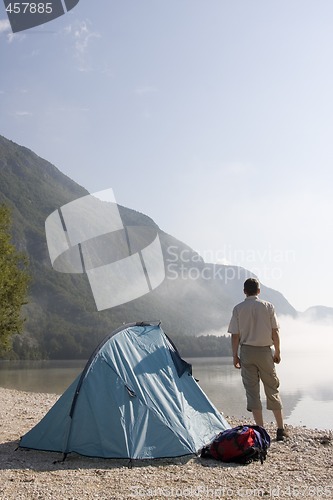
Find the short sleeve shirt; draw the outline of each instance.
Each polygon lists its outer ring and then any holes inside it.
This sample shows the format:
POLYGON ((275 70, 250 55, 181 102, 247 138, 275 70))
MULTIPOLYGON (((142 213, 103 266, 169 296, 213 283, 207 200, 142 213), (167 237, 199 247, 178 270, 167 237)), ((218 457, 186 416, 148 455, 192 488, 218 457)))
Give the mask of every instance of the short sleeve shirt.
POLYGON ((228 332, 232 334, 240 334, 240 344, 243 344, 257 346, 270 346, 273 344, 272 335, 272 329, 276 329, 279 328, 278 322, 274 307, 270 302, 264 301, 259 299, 258 296, 249 296, 242 302, 234 307, 232 317, 229 325, 228 332))

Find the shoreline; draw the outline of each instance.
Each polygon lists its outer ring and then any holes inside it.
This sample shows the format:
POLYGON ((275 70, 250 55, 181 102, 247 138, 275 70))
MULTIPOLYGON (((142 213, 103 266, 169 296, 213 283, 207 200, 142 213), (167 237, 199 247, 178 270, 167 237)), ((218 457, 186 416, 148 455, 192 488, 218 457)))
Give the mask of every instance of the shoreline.
MULTIPOLYGON (((266 460, 262 466, 258 461, 245 466, 219 462, 194 456, 176 458, 134 461, 132 468, 128 468, 129 460, 88 458, 71 453, 65 462, 59 462, 62 458, 61 454, 31 450, 17 449, 19 438, 39 422, 60 396, 54 394, 32 393, 0 388, 0 407, 1 429, 0 452, 0 498, 5 500, 48 499, 119 499, 142 498, 158 500, 168 498, 222 498, 226 499, 255 498, 333 498, 333 430, 310 429, 305 427, 287 426, 290 437, 281 443, 275 442, 275 426, 271 423, 264 425, 272 439, 266 460)), ((231 426, 252 422, 225 416, 231 426)))

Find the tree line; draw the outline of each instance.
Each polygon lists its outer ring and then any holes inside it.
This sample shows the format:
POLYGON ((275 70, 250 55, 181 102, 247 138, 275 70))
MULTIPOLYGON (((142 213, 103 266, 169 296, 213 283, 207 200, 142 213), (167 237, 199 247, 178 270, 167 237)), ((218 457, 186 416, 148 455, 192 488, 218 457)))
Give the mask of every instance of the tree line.
POLYGON ((11 240, 11 216, 10 209, 4 205, 0 205, 0 353, 7 352, 11 345, 11 336, 22 331, 24 320, 21 313, 22 306, 25 302, 28 288, 29 279, 29 275, 27 271, 28 263, 26 255, 17 251, 11 240))

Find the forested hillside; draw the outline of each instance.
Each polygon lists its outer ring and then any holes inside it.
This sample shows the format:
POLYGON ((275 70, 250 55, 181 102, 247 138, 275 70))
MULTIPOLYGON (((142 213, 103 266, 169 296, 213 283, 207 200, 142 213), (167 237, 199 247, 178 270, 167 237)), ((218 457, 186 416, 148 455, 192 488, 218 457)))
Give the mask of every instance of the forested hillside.
MULTIPOLYGON (((18 249, 28 254, 31 279, 28 304, 24 308, 23 313, 26 319, 23 334, 14 336, 11 356, 26 359, 56 359, 87 358, 96 345, 104 336, 124 323, 139 321, 160 320, 165 331, 178 344, 183 355, 218 355, 230 353, 229 341, 209 336, 194 340, 197 336, 216 332, 225 333, 233 305, 242 298, 242 287, 247 271, 236 267, 207 264, 188 246, 162 231, 150 217, 125 207, 119 207, 123 225, 153 226, 158 231, 165 261, 166 279, 158 288, 143 297, 107 310, 97 312, 87 277, 83 274, 65 274, 54 271, 49 258, 45 235, 44 221, 54 210, 71 201, 87 194, 86 190, 64 175, 54 166, 31 151, 0 136, 0 202, 12 208, 13 228, 13 241, 18 249)), ((280 293, 262 286, 262 297, 274 302, 279 313, 295 315, 296 311, 280 293)))

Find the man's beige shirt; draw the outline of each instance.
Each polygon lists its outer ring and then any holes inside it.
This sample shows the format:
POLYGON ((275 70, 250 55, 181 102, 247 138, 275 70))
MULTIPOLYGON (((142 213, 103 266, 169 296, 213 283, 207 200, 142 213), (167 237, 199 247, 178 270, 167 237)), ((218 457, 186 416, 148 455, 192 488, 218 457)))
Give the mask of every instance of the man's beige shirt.
POLYGON ((270 302, 261 300, 256 296, 248 296, 245 300, 234 307, 232 317, 229 325, 228 332, 232 334, 240 334, 240 344, 243 344, 257 346, 269 346, 273 345, 272 334, 272 329, 280 328, 279 327, 274 307, 270 302))

